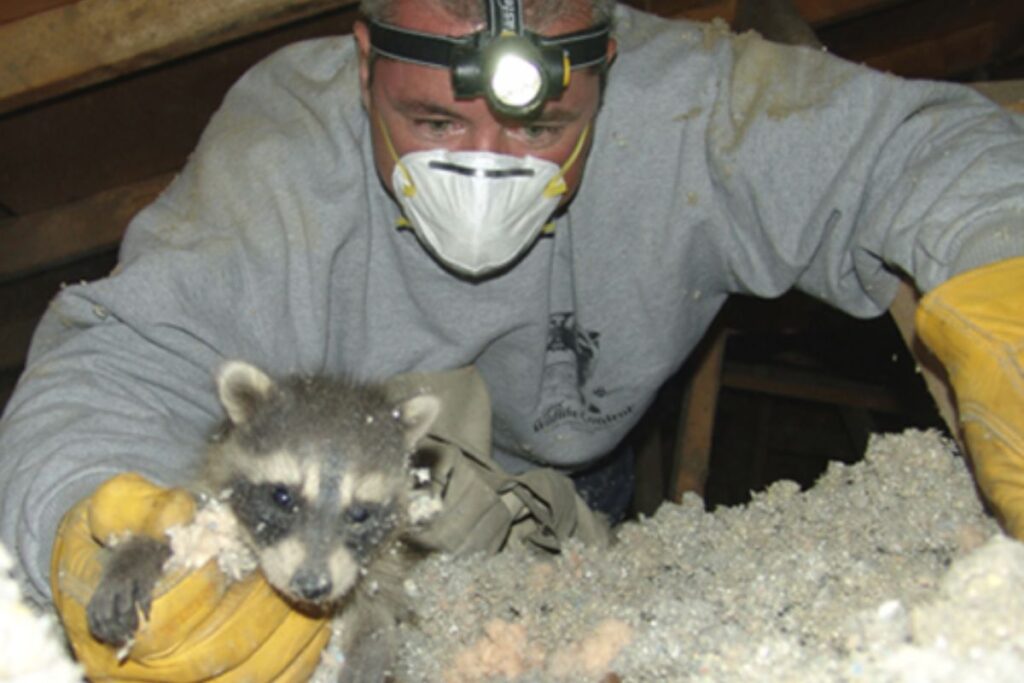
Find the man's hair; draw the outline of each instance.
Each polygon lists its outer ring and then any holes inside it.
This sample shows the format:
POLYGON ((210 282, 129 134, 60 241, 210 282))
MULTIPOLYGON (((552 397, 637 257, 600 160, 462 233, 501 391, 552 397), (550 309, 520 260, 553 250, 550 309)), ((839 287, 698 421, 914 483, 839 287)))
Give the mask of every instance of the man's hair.
MULTIPOLYGON (((532 30, 539 31, 549 24, 562 19, 580 17, 587 12, 591 26, 612 21, 616 0, 524 0, 524 5, 527 26, 532 30)), ((435 0, 451 15, 472 21, 482 21, 485 17, 485 6, 483 0, 435 0)), ((396 0, 361 0, 360 9, 365 16, 375 21, 388 22, 394 20, 396 0)))

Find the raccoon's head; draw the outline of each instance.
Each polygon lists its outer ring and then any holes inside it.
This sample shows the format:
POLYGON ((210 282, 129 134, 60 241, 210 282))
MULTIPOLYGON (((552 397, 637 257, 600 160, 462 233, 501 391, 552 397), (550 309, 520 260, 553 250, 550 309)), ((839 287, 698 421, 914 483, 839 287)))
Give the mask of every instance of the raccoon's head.
POLYGON ((417 443, 427 432, 440 411, 440 401, 432 395, 422 395, 394 404, 380 387, 327 378, 291 377, 275 380, 248 363, 233 360, 222 367, 217 376, 218 393, 228 419, 209 454, 204 484, 225 494, 268 581, 287 597, 303 603, 326 604, 344 598, 379 557, 392 550, 409 523, 409 502, 415 484, 409 465, 417 443))

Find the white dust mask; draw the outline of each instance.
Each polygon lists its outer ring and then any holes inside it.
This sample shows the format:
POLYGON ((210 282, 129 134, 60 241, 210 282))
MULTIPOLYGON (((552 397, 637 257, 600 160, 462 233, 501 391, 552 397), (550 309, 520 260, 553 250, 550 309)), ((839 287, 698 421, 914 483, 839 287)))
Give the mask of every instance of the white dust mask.
POLYGON ((586 137, 585 130, 568 161, 561 169, 556 163, 529 156, 521 157, 478 151, 450 151, 442 149, 412 152, 397 159, 392 177, 393 187, 404 214, 420 240, 437 259, 456 272, 477 278, 508 265, 533 244, 567 190, 564 173, 576 159, 586 137))

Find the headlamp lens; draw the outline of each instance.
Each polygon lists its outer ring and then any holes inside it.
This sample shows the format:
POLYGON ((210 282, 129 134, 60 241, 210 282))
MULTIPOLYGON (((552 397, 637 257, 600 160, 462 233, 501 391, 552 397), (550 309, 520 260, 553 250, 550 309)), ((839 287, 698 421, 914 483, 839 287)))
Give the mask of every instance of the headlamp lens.
POLYGON ((506 107, 523 107, 535 101, 543 90, 544 82, 539 66, 522 55, 514 52, 508 52, 498 56, 491 76, 490 89, 495 99, 506 107))

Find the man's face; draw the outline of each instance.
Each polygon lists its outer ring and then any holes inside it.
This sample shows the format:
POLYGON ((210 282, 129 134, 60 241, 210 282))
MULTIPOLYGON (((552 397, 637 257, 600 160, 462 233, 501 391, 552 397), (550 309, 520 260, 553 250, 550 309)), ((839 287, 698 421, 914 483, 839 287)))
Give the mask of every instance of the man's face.
MULTIPOLYGON (((370 45, 368 28, 361 22, 355 25, 355 36, 360 50, 360 72, 363 103, 372 118, 373 144, 377 170, 388 190, 393 194, 392 178, 395 162, 388 150, 377 117, 386 125, 398 157, 410 152, 442 148, 454 151, 485 151, 516 156, 529 155, 563 165, 570 156, 584 129, 596 116, 600 98, 600 76, 592 70, 581 69, 572 72, 571 82, 559 98, 546 103, 538 116, 525 122, 496 117, 483 98, 455 100, 449 70, 403 62, 382 57, 374 62, 372 80, 370 76, 370 45)), ((397 3, 397 14, 392 22, 400 27, 435 34, 454 36, 465 35, 481 29, 483 25, 452 17, 434 2, 405 0, 397 3)), ((561 202, 566 203, 580 185, 589 144, 564 176, 569 189, 561 202)), ((584 22, 571 20, 554 23, 543 32, 547 35, 555 35, 588 28, 584 22)))

